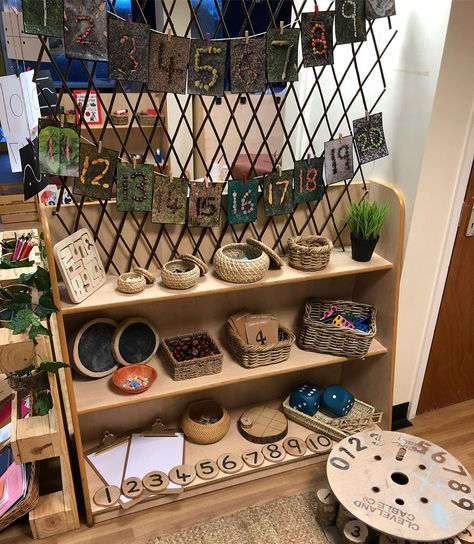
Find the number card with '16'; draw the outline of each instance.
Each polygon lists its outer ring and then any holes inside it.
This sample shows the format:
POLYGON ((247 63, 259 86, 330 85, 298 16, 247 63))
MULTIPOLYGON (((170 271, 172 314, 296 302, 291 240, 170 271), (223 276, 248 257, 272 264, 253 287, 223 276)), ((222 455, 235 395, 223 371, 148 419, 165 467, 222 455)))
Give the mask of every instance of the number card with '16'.
POLYGON ((181 178, 165 178, 161 176, 156 176, 155 180, 153 197, 152 220, 153 223, 167 224, 184 224, 186 220, 186 210, 188 190, 188 180, 181 178))
POLYGON ((229 180, 228 185, 227 210, 228 220, 229 224, 235 224, 255 222, 257 218, 258 195, 259 183, 257 179, 252 179, 247 182, 240 180, 229 180))
POLYGON ((119 162, 117 166, 117 210, 122 212, 133 211, 146 212, 152 210, 153 186, 154 177, 153 170, 152 164, 143 164, 135 165, 119 162))
POLYGON ((267 67, 268 81, 271 83, 298 81, 298 46, 300 33, 299 29, 290 28, 282 31, 279 29, 269 29, 266 36, 267 42, 267 67))
POLYGON ((231 74, 231 91, 234 93, 246 92, 250 93, 257 92, 264 92, 266 87, 265 70, 261 68, 266 65, 266 45, 264 36, 247 40, 243 39, 235 39, 231 41, 230 48, 231 74))
POLYGON ((364 164, 389 155, 383 130, 382 113, 378 113, 373 115, 370 115, 368 119, 364 118, 358 119, 353 121, 353 131, 356 145, 359 155, 360 163, 364 164))
POLYGON ((137 23, 132 23, 116 20, 109 20, 109 27, 108 43, 109 59, 109 78, 114 79, 132 81, 147 82, 148 78, 149 36, 150 33, 148 25, 137 23))
POLYGON ((81 144, 80 149, 79 177, 75 178, 73 192, 76 194, 104 200, 110 199, 112 195, 112 190, 119 153, 113 150, 104 149, 99 153, 98 148, 92 145, 86 144, 81 144))
POLYGON ((303 13, 301 26, 303 61, 305 67, 324 66, 322 65, 334 64, 333 28, 334 18, 333 12, 319 12, 317 16, 311 13, 303 13))
POLYGON ((106 0, 81 0, 81 3, 74 0, 64 0, 64 35, 65 53, 67 57, 88 60, 103 61, 107 61, 107 21, 106 0))
POLYGON ((187 69, 189 60, 190 39, 181 37, 170 37, 152 32, 150 34, 148 88, 152 91, 173 93, 178 94, 186 94, 187 69))
POLYGON ((192 41, 190 49, 190 57, 188 77, 188 94, 198 94, 210 96, 222 96, 224 91, 225 66, 227 51, 227 42, 219 41, 207 41, 196 39, 192 41))
POLYGON ((22 5, 24 29, 25 33, 43 35, 55 37, 62 37, 64 32, 63 27, 63 0, 23 0, 22 5))
POLYGON ((279 175, 276 173, 272 173, 266 176, 264 180, 264 199, 265 215, 269 217, 272 216, 292 213, 294 209, 293 198, 293 192, 292 188, 293 182, 293 170, 285 170, 279 175))
POLYGON ((354 173, 353 168, 353 139, 351 135, 333 140, 324 143, 325 155, 325 169, 326 183, 327 185, 352 178, 354 173))
POLYGON ((342 44, 359 42, 367 40, 366 39, 365 0, 336 0, 335 7, 335 22, 336 40, 338 44, 342 44))
POLYGON ((324 157, 315 157, 309 160, 301 160, 295 162, 294 177, 294 200, 295 204, 311 201, 320 201, 324 194, 323 169, 324 157))
POLYGON ((215 227, 219 225, 220 219, 221 196, 224 184, 210 184, 207 188, 205 183, 195 182, 190 182, 189 204, 188 215, 188 225, 194 227, 215 227))

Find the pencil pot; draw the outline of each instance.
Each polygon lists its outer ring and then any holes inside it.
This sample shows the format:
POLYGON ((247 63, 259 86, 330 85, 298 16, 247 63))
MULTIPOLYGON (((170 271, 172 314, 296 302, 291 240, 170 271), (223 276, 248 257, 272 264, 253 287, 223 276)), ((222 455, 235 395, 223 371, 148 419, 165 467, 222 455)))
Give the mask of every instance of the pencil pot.
POLYGON ((221 440, 227 433, 230 427, 230 416, 227 410, 212 400, 204 400, 191 403, 186 409, 182 417, 181 423, 182 429, 186 437, 191 441, 198 444, 212 444, 221 440))

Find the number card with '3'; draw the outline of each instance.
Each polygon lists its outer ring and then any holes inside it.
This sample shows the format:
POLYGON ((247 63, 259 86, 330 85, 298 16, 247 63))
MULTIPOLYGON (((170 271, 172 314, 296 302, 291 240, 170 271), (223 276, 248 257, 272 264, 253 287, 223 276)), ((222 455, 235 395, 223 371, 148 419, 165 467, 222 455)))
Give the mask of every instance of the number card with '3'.
POLYGON ((361 165, 389 155, 383 130, 382 113, 378 113, 365 118, 358 119, 353 121, 353 130, 355 141, 359 156, 361 165))
POLYGON ((147 83, 148 77, 149 41, 150 32, 148 25, 115 20, 109 20, 109 27, 108 43, 109 57, 109 77, 112 79, 143 82, 147 83))

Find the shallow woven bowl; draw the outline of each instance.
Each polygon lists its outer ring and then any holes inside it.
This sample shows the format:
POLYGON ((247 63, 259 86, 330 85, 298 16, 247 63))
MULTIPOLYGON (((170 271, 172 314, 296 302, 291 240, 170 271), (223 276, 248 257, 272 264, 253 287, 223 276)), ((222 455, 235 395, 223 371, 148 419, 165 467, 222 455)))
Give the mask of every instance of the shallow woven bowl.
POLYGON ((270 259, 268 255, 258 247, 243 243, 237 243, 224 246, 218 249, 214 258, 214 265, 216 274, 223 280, 234 283, 250 283, 258 281, 264 277, 270 266, 270 259))
POLYGON ((288 241, 289 259, 289 264, 294 268, 302 270, 316 271, 324 269, 329 262, 331 252, 333 245, 329 239, 321 236, 313 235, 304 235, 290 238, 288 241))
POLYGON ((198 266, 190 261, 183 259, 178 259, 167 262, 163 267, 161 271, 161 277, 163 285, 172 289, 187 289, 196 285, 200 277, 200 271, 198 266))
POLYGON ((132 394, 137 394, 148 390, 155 381, 157 377, 157 374, 154 368, 148 365, 142 364, 135 364, 122 367, 115 371, 112 377, 113 384, 122 392, 132 394), (127 380, 130 376, 138 376, 149 378, 149 383, 141 388, 135 389, 126 386, 127 380))
POLYGON ((227 433, 230 427, 230 416, 227 410, 212 400, 204 400, 190 403, 182 417, 181 423, 182 429, 187 438, 193 442, 199 444, 211 444, 220 441, 227 433), (201 415, 217 416, 219 418, 216 423, 208 424, 197 423, 196 419, 201 415))
POLYGON ((135 272, 129 272, 127 273, 121 274, 117 280, 117 286, 118 290, 124 293, 131 294, 138 293, 144 290, 146 286, 146 282, 145 278, 142 274, 135 272))

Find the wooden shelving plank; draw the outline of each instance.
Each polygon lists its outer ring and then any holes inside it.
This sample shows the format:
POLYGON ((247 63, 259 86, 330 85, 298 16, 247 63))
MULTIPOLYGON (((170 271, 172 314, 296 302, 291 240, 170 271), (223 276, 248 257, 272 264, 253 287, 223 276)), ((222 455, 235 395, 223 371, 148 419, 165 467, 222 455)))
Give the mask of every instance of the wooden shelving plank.
MULTIPOLYGON (((180 381, 174 381, 169 375, 159 350, 149 364, 155 368, 158 376, 157 380, 148 391, 138 395, 130 395, 121 393, 114 387, 110 376, 95 380, 79 377, 74 378, 74 388, 78 414, 80 415, 161 398, 175 396, 218 387, 244 381, 255 380, 282 374, 347 362, 348 358, 304 351, 293 345, 289 359, 282 363, 250 369, 241 367, 223 347, 224 357, 222 373, 180 381)), ((367 357, 384 354, 388 351, 380 342, 374 339, 368 352, 367 357)))
POLYGON ((318 272, 306 272, 294 269, 286 265, 281 270, 270 270, 263 279, 258 282, 250 284, 235 284, 226 282, 218 278, 212 270, 191 289, 182 291, 165 288, 159 282, 137 294, 123 294, 116 289, 117 276, 109 276, 105 285, 81 303, 77 304, 70 303, 64 288, 61 292, 61 307, 64 314, 74 314, 104 309, 111 310, 115 307, 138 305, 161 301, 203 296, 242 290, 269 287, 286 284, 313 281, 336 277, 359 274, 391 269, 393 264, 375 253, 370 263, 362 263, 352 260, 349 252, 338 249, 332 251, 330 264, 323 270, 318 272))

